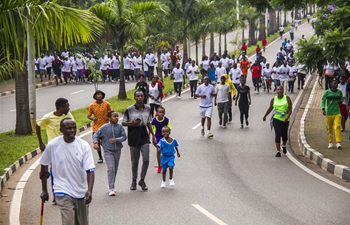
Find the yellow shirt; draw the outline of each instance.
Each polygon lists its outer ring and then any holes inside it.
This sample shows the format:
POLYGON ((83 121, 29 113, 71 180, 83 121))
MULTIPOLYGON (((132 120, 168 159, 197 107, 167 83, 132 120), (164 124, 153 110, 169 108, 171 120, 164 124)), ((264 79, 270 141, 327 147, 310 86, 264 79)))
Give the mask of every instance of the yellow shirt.
POLYGON ((103 100, 101 104, 96 103, 96 101, 92 103, 91 103, 88 109, 87 115, 90 116, 93 114, 95 119, 96 117, 97 119, 97 121, 92 122, 92 131, 95 132, 103 125, 107 123, 108 123, 107 117, 108 111, 112 110, 112 108, 109 102, 103 100))
POLYGON ((73 116, 69 111, 67 115, 64 114, 60 116, 56 116, 55 117, 54 112, 50 112, 42 117, 42 118, 37 120, 36 122, 38 126, 43 127, 43 125, 46 129, 47 134, 48 138, 48 142, 56 137, 61 135, 60 128, 60 123, 62 119, 66 118, 70 118, 74 120, 73 116))

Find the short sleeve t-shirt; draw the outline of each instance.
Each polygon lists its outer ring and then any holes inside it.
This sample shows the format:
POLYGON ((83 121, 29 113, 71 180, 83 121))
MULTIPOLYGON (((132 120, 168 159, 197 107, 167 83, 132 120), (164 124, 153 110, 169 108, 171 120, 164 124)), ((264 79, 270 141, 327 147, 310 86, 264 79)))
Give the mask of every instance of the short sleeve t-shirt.
POLYGON ((176 152, 175 147, 178 147, 179 145, 177 141, 173 138, 172 142, 170 143, 167 142, 165 138, 163 138, 159 141, 158 145, 161 151, 161 154, 165 156, 174 156, 174 155, 176 152))
POLYGON ((46 130, 48 138, 48 142, 55 138, 56 137, 61 135, 62 134, 60 131, 60 123, 62 119, 66 118, 70 118, 74 120, 73 116, 69 111, 66 115, 64 114, 60 116, 58 116, 54 115, 54 112, 50 112, 42 117, 42 118, 37 120, 36 122, 38 126, 47 128, 46 129, 46 130))
POLYGON ((242 103, 247 103, 248 101, 248 94, 250 90, 250 87, 249 86, 245 86, 243 87, 239 86, 237 89, 237 91, 240 95, 239 102, 242 103))
POLYGON ((162 128, 165 126, 169 127, 169 129, 173 129, 172 128, 170 121, 167 117, 163 117, 163 118, 161 121, 158 117, 154 117, 152 120, 151 124, 153 129, 153 131, 155 135, 157 142, 158 143, 161 138, 163 138, 162 132, 162 128))
POLYGON ((221 83, 216 86, 216 91, 218 95, 217 102, 220 103, 228 102, 229 101, 228 94, 229 93, 231 93, 231 89, 229 85, 227 84, 221 84, 221 83))
POLYGON ((72 143, 66 143, 63 139, 62 134, 61 136, 54 138, 47 146, 40 160, 40 164, 47 166, 51 164, 52 171, 54 179, 54 184, 53 188, 55 194, 65 194, 71 196, 72 198, 83 199, 88 188, 87 183, 87 178, 86 173, 94 171, 95 167, 90 145, 85 141, 76 137, 72 143))
POLYGON ((140 147, 144 145, 145 144, 150 143, 148 134, 147 129, 147 124, 151 122, 152 118, 150 111, 150 106, 144 104, 142 110, 140 110, 134 105, 129 106, 125 112, 122 122, 129 122, 133 120, 138 118, 141 119, 141 123, 139 125, 135 126, 128 126, 128 145, 134 147, 140 147))
POLYGON ((96 132, 97 129, 108 122, 106 119, 107 117, 108 111, 112 110, 112 108, 109 102, 103 100, 101 104, 99 104, 95 101, 96 102, 91 103, 88 109, 87 115, 89 116, 94 115, 95 118, 97 118, 97 121, 93 121, 92 124, 92 128, 93 132, 96 132))
POLYGON ((203 108, 208 108, 213 106, 213 103, 211 94, 216 94, 215 88, 211 84, 205 85, 205 83, 198 87, 196 91, 196 95, 203 95, 207 96, 204 98, 200 98, 200 107, 203 108))

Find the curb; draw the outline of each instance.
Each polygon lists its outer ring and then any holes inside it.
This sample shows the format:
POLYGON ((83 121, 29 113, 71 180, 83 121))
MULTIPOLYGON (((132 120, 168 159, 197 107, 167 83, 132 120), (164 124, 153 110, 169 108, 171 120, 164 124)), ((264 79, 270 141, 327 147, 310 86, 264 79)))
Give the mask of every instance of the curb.
POLYGON ((307 143, 305 133, 305 121, 309 109, 315 94, 315 91, 317 86, 317 82, 315 82, 308 101, 300 121, 300 128, 298 136, 298 141, 300 148, 301 152, 316 165, 328 172, 341 179, 346 181, 350 181, 350 168, 346 166, 338 164, 335 162, 325 157, 314 149, 307 143))
MULTIPOLYGON (((52 81, 48 81, 50 82, 45 82, 38 84, 36 84, 36 89, 52 85, 55 83, 52 81)), ((13 90, 9 91, 1 92, 1 96, 0 94, 1 98, 3 96, 12 95, 10 94, 15 94, 15 90, 13 90)))
MULTIPOLYGON (((4 170, 4 174, 1 176, 0 177, 0 193, 1 193, 5 186, 5 183, 10 179, 11 175, 15 172, 25 163, 36 156, 41 153, 41 149, 37 148, 35 149, 23 156, 18 160, 11 164, 9 168, 5 168, 4 170)), ((86 124, 86 125, 79 128, 78 129, 77 134, 87 130, 87 129, 91 127, 91 123, 86 124)), ((175 92, 176 91, 172 91, 168 93, 163 97, 169 97, 169 96, 174 94, 175 92)), ((52 84, 41 84, 40 87, 42 86, 43 87, 52 84)), ((190 85, 186 84, 185 83, 184 88, 188 88, 189 86, 190 85)), ((37 87, 38 89, 38 84, 37 87)))

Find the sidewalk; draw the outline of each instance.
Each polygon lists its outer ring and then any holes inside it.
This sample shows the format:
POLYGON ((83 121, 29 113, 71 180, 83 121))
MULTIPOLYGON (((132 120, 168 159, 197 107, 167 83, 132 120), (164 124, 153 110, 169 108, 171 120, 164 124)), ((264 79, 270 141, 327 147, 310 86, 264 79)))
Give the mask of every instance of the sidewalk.
MULTIPOLYGON (((306 92, 307 92, 299 107, 300 111, 296 116, 293 126, 296 126, 300 129, 292 129, 291 134, 290 133, 291 139, 298 140, 299 148, 294 148, 294 151, 300 151, 315 164, 325 170, 346 181, 350 181, 350 143, 349 139, 350 131, 349 122, 347 122, 345 132, 341 132, 342 147, 341 149, 333 148, 328 150, 328 138, 326 128, 325 116, 322 114, 321 107, 321 100, 325 89, 319 87, 316 74, 314 76, 312 81, 306 92)), ((295 152, 296 156, 301 152, 295 152)))
MULTIPOLYGON (((8 95, 15 94, 15 82, 13 78, 12 80, 11 80, 0 82, 0 91, 1 95, 0 96, 4 96, 8 95)), ((44 78, 44 82, 40 82, 40 78, 36 78, 36 88, 39 88, 55 84, 55 80, 54 82, 51 78, 51 80, 48 80, 48 78, 44 78)), ((39 76, 40 75, 36 76, 39 77, 39 76)))

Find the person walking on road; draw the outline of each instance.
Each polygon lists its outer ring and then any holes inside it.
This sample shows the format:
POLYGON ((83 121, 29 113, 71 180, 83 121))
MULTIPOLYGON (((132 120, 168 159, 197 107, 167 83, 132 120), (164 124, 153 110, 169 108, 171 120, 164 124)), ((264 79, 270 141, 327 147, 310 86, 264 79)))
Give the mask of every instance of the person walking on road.
POLYGON ((240 85, 237 89, 237 97, 235 102, 235 106, 237 106, 237 102, 238 102, 239 112, 240 110, 240 114, 241 130, 244 126, 243 125, 243 117, 245 117, 245 122, 247 127, 249 124, 248 120, 249 114, 249 107, 251 103, 250 88, 250 87, 245 85, 246 83, 245 79, 243 78, 240 79, 241 84, 240 85))
POLYGON ((142 90, 143 93, 145 97, 144 98, 144 104, 147 104, 147 99, 148 101, 147 94, 147 87, 148 85, 146 81, 145 82, 145 77, 144 75, 140 73, 138 76, 139 77, 139 81, 137 82, 135 86, 135 90, 139 90, 138 89, 142 90))
POLYGON ((339 106, 342 118, 341 123, 341 132, 344 132, 345 130, 346 121, 347 121, 349 113, 348 114, 347 106, 347 102, 346 89, 347 85, 346 80, 346 76, 341 76, 339 81, 341 82, 338 85, 338 89, 342 91, 343 96, 344 100, 342 103, 339 103, 339 106))
POLYGON ((339 106, 343 101, 344 100, 343 95, 341 90, 337 89, 338 85, 337 81, 336 80, 332 80, 330 84, 330 89, 327 89, 324 93, 322 97, 321 104, 322 112, 326 117, 326 122, 328 137, 328 148, 332 148, 334 147, 333 142, 333 126, 334 128, 336 142, 336 146, 337 148, 341 148, 341 114, 339 106))
POLYGON ((121 152, 123 146, 122 144, 126 139, 126 134, 124 129, 118 122, 118 113, 112 110, 107 113, 109 123, 103 125, 94 133, 93 137, 94 149, 99 150, 101 145, 99 143, 101 139, 101 144, 104 149, 104 156, 107 166, 107 171, 109 192, 109 196, 116 196, 115 185, 115 179, 117 174, 121 152))
POLYGON ((198 82, 198 78, 199 70, 197 65, 195 63, 197 62, 194 60, 192 60, 192 64, 190 65, 186 71, 188 78, 188 79, 190 83, 191 97, 197 98, 194 95, 196 91, 198 82))
POLYGON ((215 87, 216 89, 216 94, 214 99, 214 103, 218 110, 219 120, 219 125, 223 127, 223 128, 227 128, 228 116, 228 111, 230 106, 231 108, 232 104, 232 94, 231 96, 232 91, 230 85, 229 85, 225 83, 226 79, 226 75, 222 75, 220 78, 221 82, 215 87))
POLYGON ((204 127, 206 119, 207 121, 207 137, 212 139, 213 135, 211 132, 211 119, 213 108, 213 102, 212 98, 216 96, 216 92, 214 86, 210 84, 209 76, 204 78, 204 83, 200 85, 196 91, 195 96, 199 98, 200 98, 200 104, 199 109, 201 117, 201 135, 204 136, 205 134, 204 127))
POLYGON ((275 131, 275 141, 277 152, 275 157, 281 157, 281 152, 280 154, 281 147, 284 154, 288 153, 287 152, 286 147, 286 143, 288 139, 288 135, 289 119, 292 113, 292 102, 289 96, 284 94, 283 86, 277 86, 277 96, 271 99, 269 108, 267 110, 263 118, 263 121, 266 121, 266 118, 272 111, 273 113, 270 123, 271 128, 273 127, 275 131), (281 138, 282 140, 282 146, 281 143, 281 138))
MULTIPOLYGON (((89 105, 87 113, 87 118, 93 121, 92 124, 92 135, 102 126, 107 123, 108 123, 108 118, 107 116, 108 112, 112 110, 112 108, 109 102, 103 100, 105 97, 105 93, 100 90, 96 90, 96 91, 93 96, 95 100, 94 102, 89 105)), ((97 163, 103 163, 103 159, 101 149, 101 143, 99 142, 98 141, 99 147, 100 145, 99 149, 96 149, 99 157, 97 163)))
POLYGON ((149 132, 152 136, 152 143, 155 144, 156 140, 151 124, 152 116, 151 118, 150 106, 143 103, 144 96, 142 90, 136 90, 134 93, 134 98, 136 103, 128 107, 125 112, 122 121, 122 125, 128 127, 128 144, 130 148, 131 161, 132 167, 132 182, 129 190, 136 190, 136 183, 138 171, 138 166, 141 153, 143 162, 141 172, 141 178, 138 183, 144 191, 148 190, 145 180, 149 164, 149 155, 150 147, 149 132))
MULTIPOLYGON (((68 100, 64 98, 58 98, 55 103, 56 111, 51 112, 45 115, 40 119, 39 118, 36 122, 36 134, 38 139, 39 145, 40 150, 43 151, 47 148, 46 147, 42 139, 41 131, 41 127, 45 127, 47 135, 48 141, 49 142, 55 138, 61 135, 60 124, 61 120, 65 118, 70 118, 74 121, 73 115, 68 111, 70 110, 68 100)), ((52 173, 51 174, 51 183, 53 187, 54 181, 54 177, 52 173)), ((56 206, 56 200, 54 195, 53 199, 52 204, 56 206)), ((51 173, 51 168, 50 171, 51 173)))
POLYGON ((89 203, 91 203, 94 180, 94 173, 95 167, 90 145, 85 141, 75 136, 77 131, 76 124, 71 118, 64 118, 60 123, 60 131, 64 134, 55 138, 50 142, 48 144, 40 160, 41 167, 40 176, 42 187, 42 192, 40 196, 43 202, 50 200, 47 189, 48 165, 52 165, 52 171, 55 176, 54 189, 54 193, 57 199, 57 203, 61 212, 62 224, 88 225, 89 221, 88 217, 89 213, 89 203))
POLYGON ((174 80, 174 89, 178 96, 176 97, 181 98, 181 89, 183 81, 183 77, 185 74, 184 70, 181 68, 180 67, 180 63, 177 63, 175 68, 171 71, 173 72, 171 73, 174 80))
POLYGON ((247 59, 245 55, 244 55, 241 61, 240 62, 240 66, 242 73, 242 77, 245 79, 247 79, 248 70, 250 67, 250 63, 248 59, 247 59))
POLYGON ((174 187, 175 183, 173 177, 173 170, 175 166, 175 152, 179 158, 181 156, 180 155, 178 147, 179 145, 176 139, 170 137, 171 130, 168 126, 164 126, 162 129, 162 136, 165 136, 158 142, 157 147, 159 152, 161 152, 161 162, 163 170, 162 175, 161 189, 162 188, 166 188, 166 176, 167 168, 169 168, 169 183, 170 187, 174 187))
POLYGON ((149 103, 152 117, 154 116, 154 112, 156 112, 158 108, 161 104, 162 98, 162 86, 157 82, 157 78, 158 77, 154 76, 151 78, 151 82, 147 87, 147 92, 149 99, 149 103))

